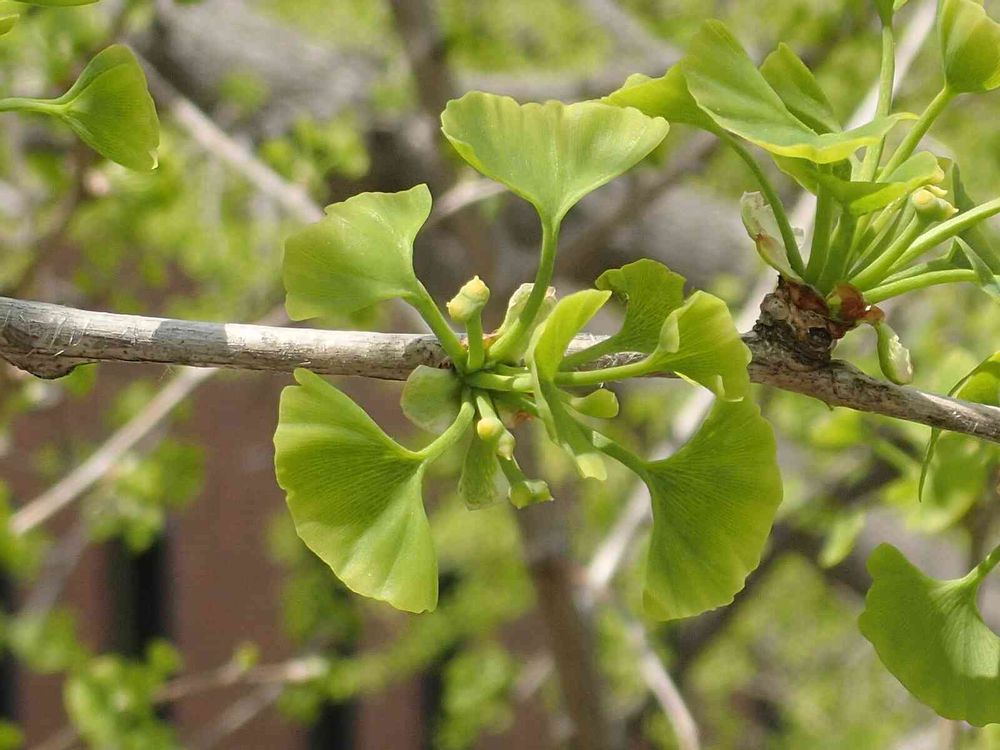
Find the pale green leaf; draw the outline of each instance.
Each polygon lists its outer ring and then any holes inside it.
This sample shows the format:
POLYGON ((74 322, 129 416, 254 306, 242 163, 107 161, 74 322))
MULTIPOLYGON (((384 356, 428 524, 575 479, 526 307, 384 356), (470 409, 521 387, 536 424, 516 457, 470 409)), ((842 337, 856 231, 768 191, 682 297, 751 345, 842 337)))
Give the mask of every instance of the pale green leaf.
POLYGON ((991 90, 1000 86, 1000 24, 987 16, 981 0, 940 0, 938 23, 945 79, 950 90, 956 93, 979 92, 991 90))
POLYGON ((654 371, 673 372, 684 379, 707 388, 720 398, 727 400, 740 400, 748 393, 750 381, 747 369, 752 355, 743 342, 727 307, 721 299, 702 291, 695 291, 683 305, 668 316, 661 329, 657 347, 644 362, 654 371))
POLYGON ((347 315, 392 298, 415 299, 421 294, 422 286, 415 276, 412 265, 412 246, 417 233, 431 211, 431 197, 427 186, 420 184, 406 191, 395 193, 363 193, 327 207, 325 218, 288 237, 286 242, 283 271, 288 315, 294 320, 325 316, 347 315))
POLYGON ((873 579, 859 623, 861 632, 872 644, 886 668, 918 699, 946 718, 966 721, 977 726, 1000 722, 1000 638, 984 623, 976 605, 976 595, 986 571, 984 566, 957 580, 939 580, 928 577, 914 566, 893 546, 882 543, 871 555, 867 564, 873 579))
POLYGON ((878 143, 899 120, 913 117, 904 113, 880 118, 850 131, 818 134, 790 112, 776 92, 768 83, 736 39, 721 22, 711 20, 704 23, 681 63, 690 93, 701 108, 706 111, 720 127, 757 145, 773 154, 806 159, 818 163, 831 163, 847 159, 860 148, 878 143))
POLYGON ((719 128, 715 123, 698 105, 689 91, 680 65, 674 65, 662 77, 654 78, 641 74, 634 74, 627 79, 621 88, 605 97, 600 101, 619 107, 634 107, 650 117, 661 117, 672 123, 681 123, 691 125, 712 132, 718 132, 719 128))
POLYGON ((404 385, 401 398, 401 407, 404 414, 413 424, 429 432, 440 433, 453 423, 459 414, 463 385, 453 370, 437 369, 421 365, 411 372, 404 385))
POLYGON ((301 369, 294 374, 299 385, 286 387, 281 396, 278 427, 274 437, 276 477, 285 492, 298 535, 334 572, 347 587, 360 594, 388 602, 397 608, 413 612, 429 611, 436 606, 438 590, 437 565, 429 524, 422 503, 421 486, 425 465, 424 458, 392 441, 355 402, 318 376, 301 369))
POLYGON ((15 26, 19 20, 19 16, 15 14, 10 15, 5 15, 0 18, 0 36, 3 36, 10 32, 15 26))
POLYGON ((495 442, 483 440, 473 434, 467 450, 458 484, 459 492, 468 508, 472 510, 484 508, 506 499, 506 493, 495 450, 495 442))
POLYGON ((660 620, 689 617, 726 604, 743 588, 746 576, 756 568, 783 494, 773 433, 754 403, 747 399, 738 403, 717 401, 707 419, 692 439, 673 456, 637 467, 651 494, 654 521, 647 561, 644 600, 647 613, 660 620))
POLYGON ((817 559, 822 568, 831 568, 842 562, 853 550, 860 534, 864 529, 867 516, 865 510, 856 508, 840 512, 832 522, 817 559))
POLYGON ((668 269, 665 265, 650 259, 641 259, 617 269, 606 270, 595 282, 596 288, 613 293, 616 299, 626 304, 625 315, 621 328, 617 333, 605 340, 567 358, 565 367, 574 367, 607 354, 632 351, 650 354, 658 346, 660 329, 669 314, 680 307, 684 301, 684 278, 668 269))
POLYGON ((69 91, 57 99, 39 103, 68 124, 82 140, 103 156, 127 167, 138 170, 151 170, 157 166, 156 152, 159 142, 159 124, 153 100, 148 92, 144 72, 130 49, 121 45, 114 45, 102 51, 91 60, 69 91))
POLYGON ((502 183, 535 206, 543 221, 557 226, 569 209, 584 196, 628 170, 652 151, 665 137, 669 126, 662 118, 651 118, 634 109, 616 107, 596 102, 566 104, 555 102, 519 104, 512 98, 471 91, 461 98, 449 102, 442 116, 442 130, 463 158, 483 174, 502 183))
POLYGON ((813 74, 805 64, 788 45, 783 43, 764 60, 760 68, 762 76, 777 94, 791 113, 817 133, 827 133, 840 131, 841 127, 830 103, 813 74))

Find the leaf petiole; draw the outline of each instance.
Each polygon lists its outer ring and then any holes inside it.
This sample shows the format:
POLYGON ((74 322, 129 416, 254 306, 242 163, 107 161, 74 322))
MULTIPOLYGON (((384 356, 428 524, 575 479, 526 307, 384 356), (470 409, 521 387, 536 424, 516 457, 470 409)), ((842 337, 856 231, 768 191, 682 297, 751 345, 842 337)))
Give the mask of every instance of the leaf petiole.
MULTIPOLYGON (((876 117, 885 117, 891 113, 895 70, 895 35, 891 22, 883 26, 881 36, 882 48, 878 101, 876 111, 876 117)), ((885 141, 884 137, 875 144, 869 147, 866 151, 860 174, 860 181, 871 181, 877 171, 883 152, 885 141)))
POLYGON ((891 173, 911 156, 936 119, 950 103, 956 95, 946 84, 934 98, 920 116, 887 163, 878 173, 879 180, 891 173))
POLYGON ((463 395, 463 401, 456 419, 445 431, 429 444, 419 451, 414 452, 415 455, 427 462, 433 461, 440 457, 444 452, 457 443, 470 427, 476 410, 473 402, 467 393, 463 395))
POLYGON ((513 325, 490 347, 487 361, 494 362, 503 361, 511 351, 515 349, 530 330, 548 291, 553 275, 560 225, 559 221, 547 221, 542 219, 542 241, 539 265, 531 292, 523 309, 513 325))
POLYGON ((602 369, 567 372, 560 372, 555 375, 554 381, 556 385, 567 387, 577 387, 598 386, 604 383, 614 381, 646 376, 653 371, 647 357, 639 361, 602 369))
POLYGON ((892 297, 936 285, 965 282, 976 283, 978 279, 976 271, 967 269, 951 269, 947 270, 933 271, 881 285, 865 292, 864 299, 870 304, 876 304, 892 297))
POLYGON ((532 390, 531 378, 529 374, 503 375, 491 372, 479 371, 468 375, 465 379, 466 383, 473 387, 488 390, 511 392, 528 392, 532 390))
POLYGON ((982 582, 985 578, 1000 562, 1000 545, 997 545, 983 561, 970 573, 969 578, 975 581, 976 585, 982 582))
POLYGON ((458 336, 448 323, 426 288, 420 283, 419 293, 407 296, 406 300, 416 309, 438 339, 443 349, 459 372, 464 372, 466 367, 467 353, 458 336))

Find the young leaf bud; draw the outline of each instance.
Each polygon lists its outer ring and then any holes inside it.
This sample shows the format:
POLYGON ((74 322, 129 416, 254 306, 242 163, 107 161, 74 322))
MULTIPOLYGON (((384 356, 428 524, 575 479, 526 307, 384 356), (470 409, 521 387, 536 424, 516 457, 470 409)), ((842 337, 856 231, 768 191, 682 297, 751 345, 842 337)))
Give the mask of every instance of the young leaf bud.
POLYGON ((495 416, 487 416, 478 420, 476 424, 476 432, 480 439, 489 442, 498 439, 506 430, 501 421, 495 416))
POLYGON ((958 213, 958 209, 931 191, 925 188, 915 192, 910 199, 911 203, 921 218, 931 222, 939 222, 947 220, 958 213))
POLYGON ((511 484, 509 495, 510 502, 517 508, 521 509, 539 503, 551 501, 552 497, 550 489, 544 480, 524 480, 511 484))
POLYGON ((513 458, 516 441, 514 437, 510 432, 505 430, 497 440, 496 452, 498 456, 509 461, 513 458))

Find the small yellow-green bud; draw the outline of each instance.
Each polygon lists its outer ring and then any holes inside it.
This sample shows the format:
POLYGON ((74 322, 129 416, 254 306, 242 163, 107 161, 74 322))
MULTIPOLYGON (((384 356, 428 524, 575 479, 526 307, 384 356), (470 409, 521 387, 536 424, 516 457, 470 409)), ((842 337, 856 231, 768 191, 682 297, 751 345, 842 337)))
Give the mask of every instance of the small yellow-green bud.
POLYGON ((497 441, 496 452, 498 456, 509 461, 513 459, 514 450, 516 446, 516 440, 510 432, 505 430, 500 436, 497 441))
POLYGON ((927 188, 923 188, 912 195, 910 200, 918 215, 928 221, 939 222, 947 220, 958 213, 958 209, 927 188))
POLYGON ((490 297, 490 291, 486 284, 477 276, 462 286, 457 295, 446 304, 449 315, 457 322, 464 323, 482 311, 490 297))
POLYGON ((476 424, 476 431, 480 439, 489 442, 497 439, 506 432, 506 429, 501 421, 495 416, 487 416, 478 420, 476 424))

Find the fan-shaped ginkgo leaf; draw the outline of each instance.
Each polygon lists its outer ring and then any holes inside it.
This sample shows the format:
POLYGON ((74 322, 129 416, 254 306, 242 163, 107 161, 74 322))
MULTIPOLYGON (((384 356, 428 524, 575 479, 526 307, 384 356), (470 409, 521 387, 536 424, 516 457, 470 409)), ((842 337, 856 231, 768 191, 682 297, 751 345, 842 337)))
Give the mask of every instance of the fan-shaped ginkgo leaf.
POLYGON ((988 16, 981 0, 941 0, 938 21, 945 79, 948 87, 952 92, 963 93, 987 91, 1000 87, 1000 25, 988 16))
POLYGON ((285 493, 298 535, 351 590, 387 602, 400 609, 415 612, 430 610, 436 606, 438 590, 437 565, 430 529, 422 502, 421 487, 425 464, 424 457, 395 443, 353 401, 319 376, 301 369, 294 374, 299 385, 286 387, 281 396, 278 427, 274 437, 276 477, 285 493))
POLYGON ((963 578, 951 580, 939 580, 929 577, 914 566, 893 546, 883 543, 869 556, 868 567, 873 579, 859 623, 860 631, 872 644, 886 668, 916 697, 945 718, 966 721, 977 726, 1000 722, 1000 638, 984 622, 976 606, 977 592, 984 578, 1000 559, 1000 548, 995 549, 984 562, 963 578))
POLYGON ((442 131, 464 159, 483 174, 502 183, 535 206, 543 221, 557 226, 569 209, 585 195, 625 172, 649 154, 665 137, 669 125, 661 118, 651 118, 634 109, 616 107, 597 102, 564 103, 556 102, 519 104, 511 98, 479 92, 471 92, 456 100, 450 101, 442 115, 442 131))
POLYGON ((748 574, 756 568, 783 494, 773 433, 754 403, 747 399, 737 402, 717 401, 710 415, 692 439, 673 456, 636 467, 650 490, 654 520, 646 567, 645 608, 650 615, 663 620, 689 617, 729 603, 742 587, 748 574))

